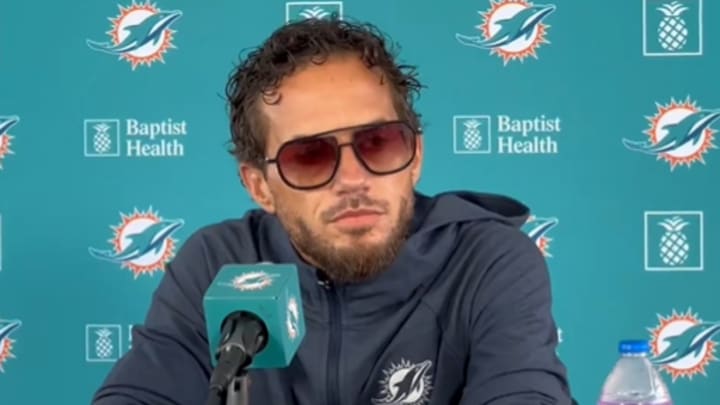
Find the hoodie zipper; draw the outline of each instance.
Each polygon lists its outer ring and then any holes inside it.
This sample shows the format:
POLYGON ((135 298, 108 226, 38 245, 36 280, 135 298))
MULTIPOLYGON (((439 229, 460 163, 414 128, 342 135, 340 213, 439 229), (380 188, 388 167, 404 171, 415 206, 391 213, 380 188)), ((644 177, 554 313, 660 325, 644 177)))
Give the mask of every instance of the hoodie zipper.
POLYGON ((339 367, 341 343, 342 336, 341 331, 341 312, 339 306, 339 301, 338 292, 330 280, 327 279, 319 281, 324 288, 327 294, 329 302, 329 336, 327 366, 327 405, 340 405, 339 374, 339 367))

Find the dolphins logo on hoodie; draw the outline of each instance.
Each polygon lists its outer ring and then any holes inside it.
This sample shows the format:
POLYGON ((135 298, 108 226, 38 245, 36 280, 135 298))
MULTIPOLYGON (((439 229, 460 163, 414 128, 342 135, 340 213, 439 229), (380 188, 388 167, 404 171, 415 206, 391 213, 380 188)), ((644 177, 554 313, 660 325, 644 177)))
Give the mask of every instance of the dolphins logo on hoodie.
POLYGON ((669 163, 672 172, 677 166, 684 165, 689 167, 696 162, 705 163, 703 156, 711 149, 718 148, 713 144, 714 134, 718 131, 711 127, 720 124, 720 109, 703 109, 699 107, 689 97, 684 101, 678 102, 673 99, 666 105, 657 104, 657 114, 647 118, 649 122, 649 127, 644 133, 650 138, 646 140, 634 140, 623 138, 622 143, 628 150, 653 156, 658 160, 662 159, 669 163))
POLYGON ((182 219, 163 219, 151 208, 147 211, 141 212, 136 209, 129 215, 121 213, 121 223, 111 227, 114 233, 113 237, 109 239, 112 249, 99 249, 91 246, 88 250, 90 255, 97 259, 119 264, 124 268, 128 268, 134 275, 135 280, 142 274, 152 274, 156 271, 163 271, 165 265, 174 255, 174 251, 177 241, 171 236, 185 224, 182 219))
POLYGON ((714 355, 717 344, 712 338, 720 335, 720 322, 710 322, 702 320, 689 309, 684 313, 679 314, 674 309, 670 316, 665 317, 658 315, 659 323, 655 328, 650 328, 652 356, 650 361, 664 371, 671 375, 673 382, 682 377, 690 379, 694 376, 699 374, 707 376, 706 369, 710 363, 718 360, 714 355))
POLYGON ((4 167, 2 166, 3 160, 7 155, 14 154, 10 148, 13 137, 9 132, 11 128, 15 126, 19 121, 19 117, 15 115, 11 116, 0 116, 0 171, 4 167))
POLYGON ((535 244, 545 257, 553 257, 549 252, 550 244, 552 240, 548 235, 550 230, 554 228, 559 222, 558 218, 554 217, 544 217, 530 216, 522 227, 522 229, 535 244))
POLYGON ((432 389, 432 378, 429 371, 433 363, 428 360, 417 363, 412 363, 402 358, 399 364, 393 364, 387 369, 383 371, 384 377, 380 382, 381 390, 379 398, 374 398, 373 403, 377 405, 425 405, 429 400, 429 396, 432 389))
POLYGON ((505 66, 512 60, 518 60, 522 62, 529 57, 538 58, 536 50, 543 44, 550 44, 546 37, 547 30, 550 26, 544 23, 545 18, 556 10, 556 6, 552 4, 534 4, 525 0, 500 0, 491 2, 491 6, 487 11, 478 13, 483 17, 483 23, 474 27, 480 31, 480 35, 468 35, 457 33, 456 38, 459 43, 466 46, 487 50, 501 57, 505 66))
POLYGON ((129 7, 118 6, 120 11, 116 18, 110 18, 112 28, 106 32, 110 36, 110 41, 98 41, 89 39, 85 40, 89 48, 96 51, 116 56, 129 62, 133 71, 140 65, 150 66, 155 62, 165 63, 164 56, 169 49, 175 48, 173 42, 175 30, 171 29, 184 13, 178 10, 161 10, 148 1, 139 5, 134 0, 129 7))
POLYGON ((13 332, 20 328, 22 322, 18 320, 10 320, 0 319, 0 374, 5 372, 3 365, 8 360, 15 357, 12 353, 13 344, 15 341, 11 337, 13 332))

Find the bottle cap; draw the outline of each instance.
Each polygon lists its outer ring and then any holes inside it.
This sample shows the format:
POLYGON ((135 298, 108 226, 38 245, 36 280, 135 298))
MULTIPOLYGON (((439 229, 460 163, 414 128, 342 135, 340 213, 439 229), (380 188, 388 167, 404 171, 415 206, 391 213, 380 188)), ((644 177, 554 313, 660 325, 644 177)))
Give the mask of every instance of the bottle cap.
POLYGON ((650 350, 649 344, 647 340, 621 340, 618 349, 621 354, 647 354, 650 350))

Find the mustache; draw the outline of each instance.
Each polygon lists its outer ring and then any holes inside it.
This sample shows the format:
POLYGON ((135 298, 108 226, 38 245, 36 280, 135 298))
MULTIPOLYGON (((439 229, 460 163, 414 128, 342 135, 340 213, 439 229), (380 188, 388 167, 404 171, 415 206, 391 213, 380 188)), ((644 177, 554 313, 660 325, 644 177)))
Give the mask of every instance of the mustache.
POLYGON ((321 214, 321 218, 325 221, 330 221, 340 213, 349 209, 355 210, 360 209, 372 209, 381 211, 384 215, 389 209, 389 202, 373 199, 366 195, 362 194, 344 198, 337 204, 326 210, 321 214))

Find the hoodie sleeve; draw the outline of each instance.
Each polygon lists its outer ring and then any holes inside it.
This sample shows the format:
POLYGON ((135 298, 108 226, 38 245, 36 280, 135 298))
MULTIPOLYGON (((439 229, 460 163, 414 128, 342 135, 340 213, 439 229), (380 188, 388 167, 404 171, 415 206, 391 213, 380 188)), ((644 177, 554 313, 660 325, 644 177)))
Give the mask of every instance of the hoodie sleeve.
POLYGON ((209 355, 202 308, 202 298, 210 280, 202 236, 197 234, 189 238, 173 260, 168 264, 163 278, 155 292, 144 324, 135 327, 133 333, 132 348, 116 363, 94 396, 92 405, 142 405, 146 404, 169 405, 194 405, 204 403, 210 372, 209 355))
POLYGON ((551 313, 551 292, 548 272, 544 258, 532 241, 520 232, 507 233, 500 231, 496 238, 502 241, 501 253, 486 272, 474 298, 470 322, 470 355, 467 382, 459 405, 569 405, 574 404, 570 396, 565 367, 556 356, 557 328, 551 313))

